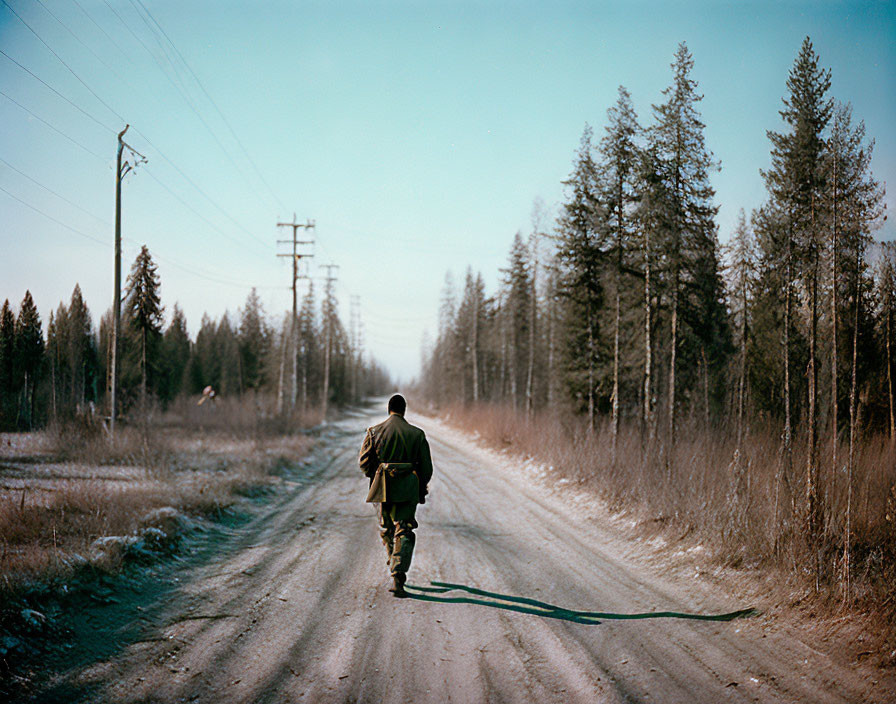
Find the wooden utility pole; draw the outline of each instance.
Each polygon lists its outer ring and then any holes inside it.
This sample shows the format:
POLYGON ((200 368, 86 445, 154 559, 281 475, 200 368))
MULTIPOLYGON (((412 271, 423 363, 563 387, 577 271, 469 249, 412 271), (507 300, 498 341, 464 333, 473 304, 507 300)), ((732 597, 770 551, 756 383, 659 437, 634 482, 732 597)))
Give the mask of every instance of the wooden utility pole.
POLYGON ((123 141, 123 137, 129 127, 127 123, 125 127, 118 135, 116 178, 115 215, 114 276, 113 323, 110 357, 110 427, 110 433, 114 436, 117 411, 117 401, 118 355, 120 331, 121 303, 121 186, 124 176, 139 164, 147 161, 145 157, 123 141), (133 165, 126 161, 122 164, 122 154, 125 147, 136 157, 133 165))
POLYGON ((360 296, 356 295, 351 295, 350 300, 350 312, 351 378, 351 394, 352 402, 357 402, 359 399, 358 388, 359 390, 359 375, 361 363, 361 331, 360 308, 360 296))
POLYGON ((336 277, 332 273, 333 268, 338 270, 339 266, 333 263, 320 266, 327 269, 326 283, 324 295, 325 327, 325 345, 323 390, 322 407, 322 417, 325 422, 327 413, 329 390, 330 364, 332 334, 331 325, 333 312, 331 308, 332 292, 332 284, 336 281, 336 277))
MULTIPOLYGON (((292 227, 292 240, 277 240, 278 244, 292 244, 292 253, 278 254, 277 257, 290 257, 292 261, 292 315, 290 329, 290 342, 292 350, 291 377, 291 384, 289 405, 290 409, 294 408, 298 389, 297 376, 297 355, 298 351, 297 336, 298 332, 297 317, 297 283, 300 278, 309 278, 304 274, 300 274, 299 266, 301 259, 313 257, 313 254, 299 254, 298 245, 313 245, 315 240, 297 240, 297 233, 300 228, 310 230, 315 228, 315 222, 307 219, 305 224, 296 223, 296 217, 294 212, 293 222, 289 223, 277 223, 277 227, 292 227)), ((282 386, 278 394, 278 412, 282 412, 282 386)), ((303 382, 303 395, 302 408, 305 409, 306 395, 305 386, 303 382)))

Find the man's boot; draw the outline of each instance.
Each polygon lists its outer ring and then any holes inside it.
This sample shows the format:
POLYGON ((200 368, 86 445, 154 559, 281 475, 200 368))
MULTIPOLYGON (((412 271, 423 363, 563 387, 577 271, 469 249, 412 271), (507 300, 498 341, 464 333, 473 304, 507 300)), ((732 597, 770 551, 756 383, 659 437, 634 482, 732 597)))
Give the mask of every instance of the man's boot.
POLYGON ((406 575, 403 573, 395 573, 393 576, 393 586, 388 590, 397 598, 406 598, 408 595, 404 588, 404 584, 406 580, 406 575))

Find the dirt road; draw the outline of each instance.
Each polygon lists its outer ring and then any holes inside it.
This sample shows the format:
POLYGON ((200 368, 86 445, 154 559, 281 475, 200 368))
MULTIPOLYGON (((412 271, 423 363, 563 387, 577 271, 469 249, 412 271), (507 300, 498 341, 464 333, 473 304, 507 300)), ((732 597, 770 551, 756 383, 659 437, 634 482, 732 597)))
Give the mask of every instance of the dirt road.
POLYGON ((377 420, 377 416, 359 414, 337 423, 306 477, 230 537, 220 559, 196 566, 182 577, 163 621, 106 662, 67 675, 74 691, 90 692, 90 701, 125 702, 736 702, 845 702, 881 698, 873 685, 802 643, 786 629, 769 629, 759 618, 706 619, 752 606, 735 602, 695 579, 673 584, 650 573, 639 560, 624 556, 624 540, 613 529, 582 517, 581 510, 512 471, 469 441, 419 417, 408 417, 428 431, 436 469, 429 503, 419 509, 418 543, 409 582, 414 598, 398 601, 387 592, 388 574, 371 507, 363 503, 367 485, 355 464, 364 429, 377 420))

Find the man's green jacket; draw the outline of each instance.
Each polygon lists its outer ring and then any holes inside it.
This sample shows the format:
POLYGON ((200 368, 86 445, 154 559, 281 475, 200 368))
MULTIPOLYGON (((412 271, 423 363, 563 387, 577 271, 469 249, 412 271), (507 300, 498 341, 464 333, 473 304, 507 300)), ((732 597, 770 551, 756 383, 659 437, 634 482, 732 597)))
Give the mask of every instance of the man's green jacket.
POLYGON ((405 501, 424 503, 428 485, 432 475, 432 462, 428 443, 423 430, 410 424, 400 414, 392 413, 385 421, 368 429, 362 447, 359 460, 360 468, 371 481, 367 502, 383 503, 405 501))

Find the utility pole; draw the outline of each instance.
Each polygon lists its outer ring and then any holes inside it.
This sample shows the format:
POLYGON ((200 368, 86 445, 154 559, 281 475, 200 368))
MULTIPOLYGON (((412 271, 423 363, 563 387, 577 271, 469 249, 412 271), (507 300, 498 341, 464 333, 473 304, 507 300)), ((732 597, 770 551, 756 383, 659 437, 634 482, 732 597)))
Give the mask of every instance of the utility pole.
POLYGON ((117 411, 117 391, 119 335, 121 308, 121 186, 124 176, 138 165, 147 161, 146 157, 135 150, 122 140, 129 127, 127 123, 125 127, 118 135, 116 175, 115 214, 114 278, 113 325, 111 345, 110 380, 110 433, 114 436, 117 411), (122 164, 122 154, 125 147, 134 155, 136 162, 132 165, 126 161, 122 164))
POLYGON ((351 395, 353 403, 358 401, 358 387, 361 358, 361 333, 360 310, 360 296, 356 295, 350 295, 350 325, 351 347, 352 362, 351 373, 351 395))
MULTIPOLYGON (((277 257, 290 257, 292 261, 292 314, 290 330, 290 335, 292 350, 292 363, 290 399, 289 408, 294 409, 297 392, 297 355, 298 351, 297 336, 297 281, 301 278, 309 278, 304 274, 300 275, 299 266, 301 259, 313 257, 313 254, 299 254, 298 245, 313 245, 315 240, 297 240, 297 233, 300 228, 311 230, 315 228, 315 222, 307 219, 305 224, 296 223, 296 217, 294 212, 293 223, 277 223, 277 227, 292 227, 292 240, 277 240, 278 244, 292 244, 292 252, 288 254, 278 254, 277 257)), ((304 411, 306 400, 306 378, 307 374, 303 374, 303 394, 302 407, 304 411)), ((278 394, 278 412, 282 412, 282 385, 278 394)))
POLYGON ((325 346, 322 415, 324 422, 326 419, 328 403, 329 387, 331 344, 332 333, 331 328, 331 323, 333 312, 331 309, 332 297, 332 284, 336 281, 336 277, 332 275, 332 270, 340 267, 333 263, 320 266, 327 269, 326 284, 324 296, 325 326, 325 346))

